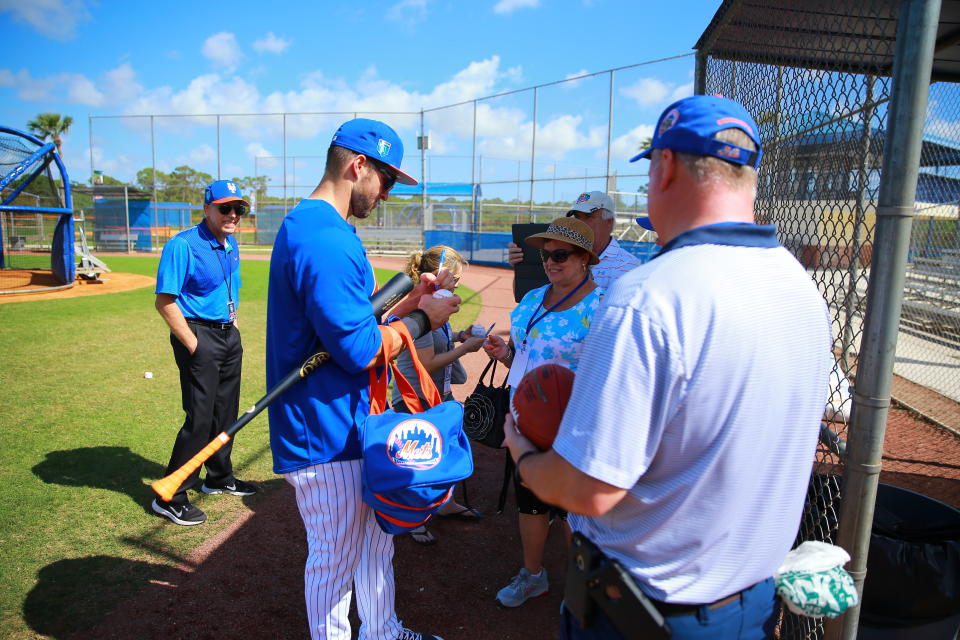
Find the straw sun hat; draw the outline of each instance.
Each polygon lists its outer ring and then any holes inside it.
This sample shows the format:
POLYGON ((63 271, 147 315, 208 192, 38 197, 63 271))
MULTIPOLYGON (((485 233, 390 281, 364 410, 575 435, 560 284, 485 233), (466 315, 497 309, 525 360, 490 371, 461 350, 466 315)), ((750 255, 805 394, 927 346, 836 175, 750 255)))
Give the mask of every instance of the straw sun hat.
POLYGON ((594 235, 592 229, 585 223, 573 217, 564 217, 556 219, 550 223, 546 231, 529 236, 524 240, 526 244, 542 249, 548 240, 555 240, 567 243, 582 249, 588 253, 589 257, 588 264, 595 265, 600 261, 593 250, 593 243, 594 235))

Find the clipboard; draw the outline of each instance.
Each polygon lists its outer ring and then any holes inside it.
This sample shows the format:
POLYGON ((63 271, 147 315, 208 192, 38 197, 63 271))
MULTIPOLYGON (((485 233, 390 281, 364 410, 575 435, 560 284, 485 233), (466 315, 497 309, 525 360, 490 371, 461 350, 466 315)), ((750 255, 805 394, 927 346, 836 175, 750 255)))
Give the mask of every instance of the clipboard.
POLYGON ((549 225, 545 223, 518 223, 512 225, 512 241, 523 249, 523 260, 515 265, 513 287, 515 302, 519 302, 528 291, 549 283, 539 253, 539 249, 526 244, 523 240, 531 235, 545 231, 549 225))

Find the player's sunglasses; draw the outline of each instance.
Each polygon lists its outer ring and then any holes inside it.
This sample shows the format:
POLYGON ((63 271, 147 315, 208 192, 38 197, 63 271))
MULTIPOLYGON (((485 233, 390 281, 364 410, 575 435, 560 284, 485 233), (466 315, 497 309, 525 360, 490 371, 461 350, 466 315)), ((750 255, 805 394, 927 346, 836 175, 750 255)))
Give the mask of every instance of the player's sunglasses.
POLYGON ((539 251, 542 262, 546 263, 550 259, 559 264, 565 262, 569 256, 579 253, 579 250, 570 250, 562 249, 551 251, 547 251, 542 249, 539 251))
POLYGON ((230 203, 223 203, 218 205, 218 210, 220 214, 225 216, 230 214, 232 210, 239 216, 246 215, 250 210, 247 204, 240 202, 232 202, 230 203))
POLYGON ((371 161, 374 167, 383 175, 384 181, 383 185, 384 190, 388 191, 394 187, 397 181, 397 176, 382 163, 373 159, 368 157, 371 161))

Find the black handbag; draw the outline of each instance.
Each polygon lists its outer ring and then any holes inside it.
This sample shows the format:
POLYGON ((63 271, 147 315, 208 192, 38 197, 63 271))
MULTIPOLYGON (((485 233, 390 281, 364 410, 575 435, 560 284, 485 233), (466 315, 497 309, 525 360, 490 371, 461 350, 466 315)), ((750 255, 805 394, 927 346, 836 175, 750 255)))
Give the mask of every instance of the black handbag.
POLYGON ((495 385, 496 360, 491 359, 483 371, 476 387, 464 402, 464 411, 463 430, 471 440, 492 448, 500 448, 504 438, 503 423, 509 410, 510 392, 506 375, 500 387, 495 385), (485 380, 492 367, 489 379, 489 385, 485 380))

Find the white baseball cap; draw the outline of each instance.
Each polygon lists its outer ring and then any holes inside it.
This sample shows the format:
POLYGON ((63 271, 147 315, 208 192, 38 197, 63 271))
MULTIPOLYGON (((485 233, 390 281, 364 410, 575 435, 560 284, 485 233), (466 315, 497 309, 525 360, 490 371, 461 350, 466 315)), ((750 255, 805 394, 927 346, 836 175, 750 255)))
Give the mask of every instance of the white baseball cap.
POLYGON ((580 194, 575 202, 570 208, 567 214, 568 217, 575 211, 585 213, 591 213, 600 209, 604 209, 613 213, 615 210, 613 199, 605 193, 600 191, 592 191, 580 194))

